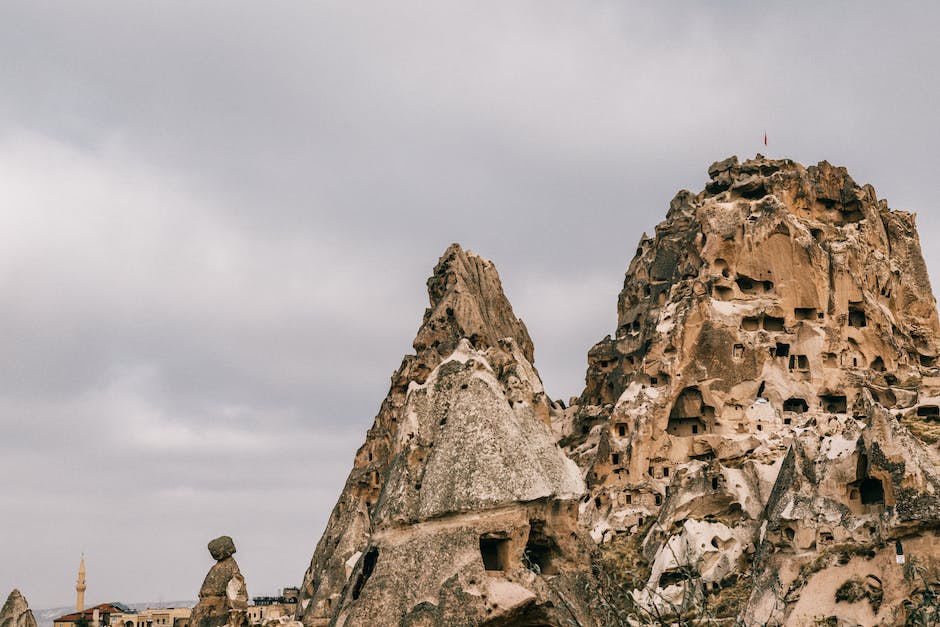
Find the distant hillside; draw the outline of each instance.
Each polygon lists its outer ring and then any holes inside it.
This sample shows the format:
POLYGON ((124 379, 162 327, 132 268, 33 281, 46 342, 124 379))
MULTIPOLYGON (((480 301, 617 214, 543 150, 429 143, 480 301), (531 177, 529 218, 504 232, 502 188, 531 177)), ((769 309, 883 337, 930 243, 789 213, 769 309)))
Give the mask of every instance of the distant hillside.
MULTIPOLYGON (((53 623, 55 618, 74 611, 74 606, 66 606, 54 608, 35 610, 33 611, 38 627, 53 627, 53 623)), ((126 606, 132 609, 139 610, 150 608, 158 609, 174 607, 193 607, 197 601, 191 600, 184 600, 182 601, 163 601, 157 602, 125 603, 126 606)))

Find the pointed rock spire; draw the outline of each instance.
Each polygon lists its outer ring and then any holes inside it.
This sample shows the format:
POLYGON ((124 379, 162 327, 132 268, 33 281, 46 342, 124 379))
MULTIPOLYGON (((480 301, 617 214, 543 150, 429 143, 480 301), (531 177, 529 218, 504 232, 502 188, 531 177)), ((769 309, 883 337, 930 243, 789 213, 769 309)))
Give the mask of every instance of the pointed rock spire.
POLYGON ((0 612, 0 627, 38 627, 32 612, 29 607, 27 601, 18 589, 13 589, 10 593, 0 612))
POLYGON ((493 264, 454 245, 443 254, 427 284, 430 303, 414 343, 415 355, 405 357, 362 448, 305 576, 300 612, 306 625, 347 624, 395 625, 427 620, 442 625, 471 619, 552 620, 558 601, 535 573, 549 570, 570 573, 555 582, 573 602, 569 611, 593 625, 574 583, 577 576, 589 578, 587 545, 576 530, 578 500, 584 491, 578 468, 559 450, 549 426, 551 412, 559 410, 548 401, 532 362, 534 347, 523 323, 514 316, 493 264))

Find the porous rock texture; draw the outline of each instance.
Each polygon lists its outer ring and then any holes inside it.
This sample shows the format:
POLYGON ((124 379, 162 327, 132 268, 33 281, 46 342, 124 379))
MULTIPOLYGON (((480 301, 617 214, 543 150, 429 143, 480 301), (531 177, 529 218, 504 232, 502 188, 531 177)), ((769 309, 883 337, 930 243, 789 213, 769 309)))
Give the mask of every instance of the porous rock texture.
POLYGON ((199 592, 199 601, 192 611, 190 623, 193 627, 241 627, 247 624, 246 612, 248 605, 248 598, 245 580, 233 556, 236 551, 233 540, 228 536, 221 536, 209 542, 208 547, 210 554, 216 561, 207 574, 199 592))
POLYGON ((565 405, 547 398, 533 364, 533 346, 522 322, 515 318, 491 263, 452 245, 428 282, 431 304, 414 344, 416 355, 405 357, 356 461, 305 577, 300 610, 305 625, 570 625, 617 624, 890 625, 912 620, 940 574, 940 386, 938 317, 912 214, 889 209, 870 185, 858 186, 843 169, 823 162, 811 167, 759 156, 741 163, 735 156, 712 165, 702 193, 679 192, 653 237, 642 237, 618 298, 618 329, 589 350, 585 391, 565 405))
POLYGON ((0 612, 0 627, 37 627, 36 621, 31 611, 25 598, 18 589, 13 589, 10 593, 0 612))
POLYGON ((940 430, 937 313, 912 214, 890 210, 870 186, 857 186, 844 169, 823 162, 813 167, 759 157, 740 163, 733 157, 713 165, 703 193, 679 192, 653 237, 642 237, 618 300, 618 330, 590 349, 586 390, 556 426, 569 454, 584 471, 590 494, 582 504, 580 519, 598 543, 638 542, 643 584, 633 592, 637 604, 656 614, 707 600, 744 624, 811 624, 818 619, 854 624, 904 623, 902 601, 917 593, 918 583, 904 574, 912 559, 935 576, 940 560, 936 529, 940 516, 940 476, 937 471, 940 430), (880 603, 836 601, 836 590, 852 576, 870 577, 880 603), (907 567, 897 564, 896 551, 906 552, 907 567))
POLYGON ((428 282, 430 304, 413 345, 417 354, 405 357, 354 465, 304 579, 299 613, 305 625, 503 625, 595 623, 584 599, 591 586, 591 541, 578 529, 577 513, 584 486, 578 467, 562 453, 550 428, 552 412, 561 411, 546 396, 533 363, 533 346, 523 323, 515 317, 503 291, 494 265, 454 244, 444 253, 428 282))

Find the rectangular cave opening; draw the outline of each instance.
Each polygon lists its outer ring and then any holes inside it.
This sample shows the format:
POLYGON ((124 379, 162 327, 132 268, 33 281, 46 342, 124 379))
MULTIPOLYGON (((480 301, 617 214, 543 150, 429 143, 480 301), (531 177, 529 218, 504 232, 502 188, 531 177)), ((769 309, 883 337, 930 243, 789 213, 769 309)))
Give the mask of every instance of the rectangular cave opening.
POLYGON ((867 324, 866 315, 863 308, 859 306, 854 306, 850 305, 848 316, 848 325, 854 327, 865 327, 867 324))
POLYGON ((808 409, 808 403, 802 398, 796 397, 792 397, 784 401, 783 406, 783 411, 786 411, 798 413, 805 413, 808 409))
POLYGON ((831 413, 839 413, 843 414, 847 412, 847 398, 843 395, 819 395, 820 405, 823 411, 831 413))
POLYGON ((789 356, 790 344, 777 342, 775 348, 774 353, 776 357, 785 357, 789 356))
POLYGON ((526 567, 538 574, 549 575, 556 573, 556 566, 555 562, 560 552, 554 540, 544 532, 544 524, 540 521, 530 522, 530 531, 524 552, 526 567))
POLYGON ((885 494, 883 485, 881 480, 871 477, 869 477, 862 480, 859 488, 862 504, 868 505, 871 504, 884 504, 885 500, 885 494))
POLYGON ((789 357, 789 369, 799 371, 808 371, 809 367, 808 356, 804 355, 791 354, 789 357))
POLYGON ((817 319, 817 312, 816 308, 794 308, 794 318, 800 321, 813 320, 817 319))
POLYGON ((940 407, 933 405, 923 405, 917 408, 917 416, 924 418, 928 421, 935 422, 940 422, 940 407))
POLYGON ((784 330, 784 319, 782 318, 770 316, 765 316, 763 319, 763 326, 764 330, 769 331, 773 331, 775 332, 784 330))
POLYGON ((509 539, 484 535, 480 537, 480 551, 484 566, 485 571, 504 571, 508 565, 509 545, 509 539))

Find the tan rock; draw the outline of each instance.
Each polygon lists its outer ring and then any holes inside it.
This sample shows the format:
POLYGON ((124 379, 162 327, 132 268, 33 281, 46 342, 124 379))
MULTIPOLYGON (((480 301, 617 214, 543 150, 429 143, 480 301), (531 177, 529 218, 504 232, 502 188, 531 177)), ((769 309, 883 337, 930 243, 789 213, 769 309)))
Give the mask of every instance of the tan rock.
POLYGON ((428 283, 430 304, 414 344, 416 355, 405 358, 362 449, 305 577, 300 612, 305 625, 403 625, 516 624, 527 621, 559 622, 574 616, 584 625, 595 624, 583 583, 591 580, 589 540, 578 531, 578 504, 585 488, 579 469, 556 445, 551 416, 561 410, 548 400, 532 362, 533 348, 525 327, 514 315, 491 263, 454 245, 443 255, 428 283))
POLYGON ((13 589, 10 593, 0 612, 0 627, 37 627, 37 623, 32 613, 25 598, 18 589, 13 589))
MULTIPOLYGON (((585 393, 555 422, 572 427, 560 440, 585 473, 592 498, 582 507, 581 522, 599 542, 639 533, 648 581, 636 598, 661 610, 693 588, 716 599, 727 592, 744 599, 752 573, 760 573, 750 601, 726 606, 726 615, 798 624, 809 615, 792 611, 806 584, 792 564, 812 564, 833 543, 866 553, 907 534, 933 547, 931 529, 940 519, 936 473, 940 425, 937 395, 938 316, 911 214, 890 210, 870 186, 858 187, 844 170, 824 162, 812 167, 759 157, 740 163, 733 157, 709 167, 710 182, 702 193, 679 192, 653 238, 643 236, 618 300, 618 330, 591 349, 585 393)), ((897 600, 881 608, 879 618, 897 609, 897 600)))
POLYGON ((199 592, 199 600, 192 612, 190 623, 193 627, 220 627, 224 626, 241 627, 247 624, 246 612, 248 604, 248 597, 245 581, 234 558, 235 544, 229 536, 222 536, 213 540, 207 546, 213 558, 217 560, 208 573, 199 592))

